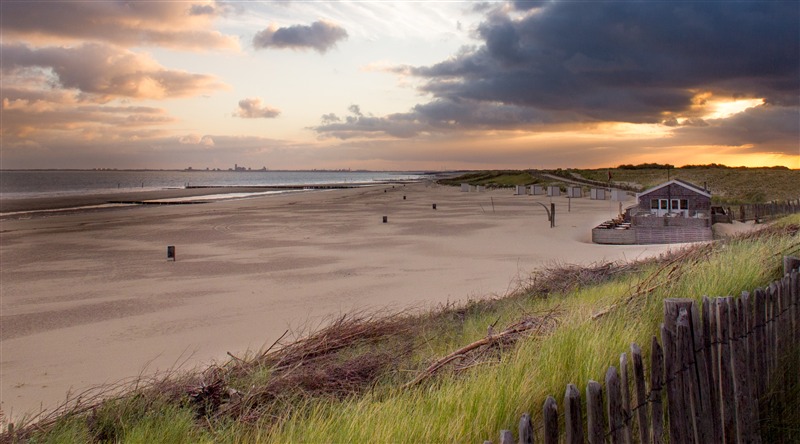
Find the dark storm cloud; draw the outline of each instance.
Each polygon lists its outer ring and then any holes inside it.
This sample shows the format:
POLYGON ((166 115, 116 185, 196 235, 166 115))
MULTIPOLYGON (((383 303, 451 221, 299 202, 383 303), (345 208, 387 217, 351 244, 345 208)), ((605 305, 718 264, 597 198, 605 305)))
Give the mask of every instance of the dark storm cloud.
POLYGON ((447 132, 477 130, 511 130, 525 128, 534 125, 543 125, 559 123, 566 121, 577 121, 578 117, 567 111, 562 112, 548 113, 525 107, 495 103, 482 103, 470 100, 456 101, 441 99, 424 104, 416 105, 410 112, 392 114, 382 117, 363 114, 358 105, 349 106, 349 111, 353 114, 343 119, 332 113, 323 115, 321 125, 313 128, 318 133, 342 139, 361 137, 376 137, 391 136, 401 138, 407 138, 430 132, 447 132))
POLYGON ((497 101, 548 110, 572 109, 590 119, 620 120, 631 122, 657 122, 663 112, 682 112, 691 105, 692 89, 735 89, 739 95, 764 97, 776 101, 796 100, 798 88, 798 34, 799 4, 795 2, 735 2, 729 3, 651 2, 639 3, 617 2, 553 2, 523 19, 515 20, 504 14, 493 13, 477 30, 484 43, 482 47, 436 65, 414 69, 412 73, 429 80, 423 89, 437 97, 497 101))
MULTIPOLYGON (((697 119, 693 104, 696 94, 707 92, 717 97, 763 98, 766 103, 780 106, 797 120, 800 83, 800 2, 739 1, 735 2, 619 2, 518 1, 511 4, 514 15, 499 7, 487 10, 487 17, 474 33, 483 43, 473 48, 463 48, 457 55, 434 65, 417 67, 399 66, 391 70, 399 74, 415 76, 424 81, 420 89, 434 97, 431 103, 418 106, 403 116, 424 128, 471 127, 526 127, 535 130, 539 124, 610 122, 650 123, 671 122, 673 115, 697 119)), ((771 113, 743 122, 757 134, 766 134, 770 119, 782 117, 771 113)), ((387 128, 394 124, 397 114, 383 119, 387 128)))
POLYGON ((514 0, 512 3, 515 9, 520 10, 528 10, 540 8, 552 2, 549 0, 514 0))
POLYGON ((675 131, 675 137, 687 143, 734 146, 756 145, 758 150, 789 155, 800 155, 800 121, 797 108, 765 104, 748 109, 727 119, 709 120, 698 124, 690 122, 682 126, 675 131))
POLYGON ((325 21, 317 21, 308 26, 304 25, 296 25, 288 27, 279 28, 272 26, 257 33, 253 39, 253 44, 256 49, 273 48, 310 49, 323 53, 335 46, 337 42, 348 37, 346 30, 338 25, 325 21))
POLYGON ((341 118, 334 113, 324 114, 321 118, 321 125, 311 128, 323 136, 344 139, 359 137, 382 137, 387 135, 399 138, 413 137, 426 129, 427 125, 416 121, 411 113, 398 113, 383 117, 379 117, 363 114, 358 104, 349 105, 348 110, 351 114, 341 118))

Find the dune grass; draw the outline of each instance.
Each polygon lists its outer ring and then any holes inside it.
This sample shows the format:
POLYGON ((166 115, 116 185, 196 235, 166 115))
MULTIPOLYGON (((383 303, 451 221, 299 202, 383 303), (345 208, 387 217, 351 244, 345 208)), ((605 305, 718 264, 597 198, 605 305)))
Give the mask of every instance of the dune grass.
POLYGON ((528 171, 506 170, 499 171, 483 171, 466 173, 453 178, 441 179, 438 182, 445 185, 453 185, 457 186, 463 183, 467 183, 471 185, 480 185, 492 187, 512 187, 518 185, 531 185, 540 181, 528 171))
MULTIPOLYGON (((623 169, 611 168, 612 182, 628 183, 637 187, 641 191, 672 179, 681 179, 695 184, 701 187, 705 184, 712 193, 713 202, 717 204, 733 205, 751 203, 760 203, 776 200, 800 199, 800 170, 761 168, 690 168, 658 169, 623 169)), ((585 178, 603 182, 607 181, 608 168, 594 170, 570 170, 585 178)))
POLYGON ((785 218, 760 234, 696 246, 671 255, 634 264, 602 264, 586 268, 556 265, 520 281, 520 290, 507 298, 476 301, 427 314, 340 320, 330 329, 295 344, 246 362, 242 361, 173 382, 171 389, 141 390, 97 406, 86 414, 64 415, 37 433, 35 425, 28 429, 29 442, 344 442, 479 442, 496 437, 500 429, 514 429, 521 413, 532 412, 535 425, 541 423, 541 406, 548 394, 561 400, 567 383, 575 383, 583 392, 588 379, 601 380, 608 365, 618 365, 620 353, 629 351, 631 342, 640 344, 647 360, 651 336, 658 332, 665 298, 733 295, 762 286, 780 275, 782 254, 800 255, 799 215, 785 218), (487 326, 493 326, 493 335, 524 319, 531 328, 466 354, 412 386, 405 386, 438 359, 459 348, 487 337, 487 326))
POLYGON ((764 239, 758 242, 732 242, 711 250, 708 257, 680 271, 680 278, 660 283, 661 287, 629 304, 620 306, 598 320, 593 320, 591 315, 600 309, 624 300, 645 276, 658 271, 652 268, 616 281, 581 289, 569 295, 555 295, 546 299, 532 298, 522 302, 524 310, 535 311, 558 307, 560 326, 550 335, 523 341, 496 362, 462 376, 450 375, 411 390, 398 392, 384 399, 378 399, 368 396, 343 402, 321 403, 290 418, 266 438, 272 442, 309 441, 355 442, 478 442, 494 437, 500 429, 513 429, 522 412, 532 412, 535 424, 540 423, 539 412, 547 395, 562 397, 567 383, 574 383, 583 391, 589 379, 601 380, 608 365, 618 365, 620 353, 628 351, 632 341, 640 344, 648 357, 650 340, 662 319, 662 300, 667 297, 687 297, 699 300, 705 295, 730 295, 762 285, 776 275, 781 260, 773 254, 793 244, 785 239, 764 239))

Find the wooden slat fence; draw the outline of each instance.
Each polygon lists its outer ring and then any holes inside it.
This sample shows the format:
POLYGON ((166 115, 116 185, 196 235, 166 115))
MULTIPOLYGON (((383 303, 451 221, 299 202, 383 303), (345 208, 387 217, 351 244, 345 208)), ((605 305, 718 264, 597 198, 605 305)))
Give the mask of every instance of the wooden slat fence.
POLYGON ((763 221, 790 214, 800 213, 800 199, 783 201, 776 201, 768 203, 739 205, 738 209, 728 207, 727 211, 731 219, 743 222, 754 220, 757 221, 763 221))
MULTIPOLYGON (((528 412, 521 416, 517 437, 520 444, 534 443, 534 436, 541 436, 545 443, 589 444, 612 443, 761 443, 758 400, 767 397, 783 402, 791 395, 783 386, 800 384, 800 374, 791 374, 779 366, 780 358, 800 351, 800 258, 784 257, 784 278, 751 292, 744 292, 738 297, 703 298, 701 305, 690 299, 668 299, 664 301, 664 318, 659 337, 652 337, 648 380, 640 346, 634 343, 630 350, 630 363, 626 353, 621 354, 619 369, 609 366, 603 384, 590 380, 586 387, 586 401, 582 404, 580 390, 573 384, 567 385, 562 404, 563 415, 559 416, 559 405, 554 397, 549 396, 543 406, 542 424, 535 428, 528 412)), ((500 444, 515 443, 513 432, 501 430, 500 444)))

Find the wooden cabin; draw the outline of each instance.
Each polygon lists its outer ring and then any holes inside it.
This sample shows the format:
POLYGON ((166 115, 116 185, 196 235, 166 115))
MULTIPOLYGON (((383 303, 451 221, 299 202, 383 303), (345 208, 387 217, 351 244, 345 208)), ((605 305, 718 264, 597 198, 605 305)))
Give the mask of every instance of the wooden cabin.
POLYGON ((637 194, 637 203, 627 209, 624 220, 608 221, 593 229, 592 238, 595 243, 610 244, 654 244, 708 241, 712 239, 711 218, 711 193, 707 190, 685 181, 674 179, 637 194))
POLYGON ((638 206, 630 214, 649 214, 659 217, 677 216, 688 217, 709 217, 711 206, 711 193, 704 189, 688 182, 678 179, 674 179, 637 194, 638 206))

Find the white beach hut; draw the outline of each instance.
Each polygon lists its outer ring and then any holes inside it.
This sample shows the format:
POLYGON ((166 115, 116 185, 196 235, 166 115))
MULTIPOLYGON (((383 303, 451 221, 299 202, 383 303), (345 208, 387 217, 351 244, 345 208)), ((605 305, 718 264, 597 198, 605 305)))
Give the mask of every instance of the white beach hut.
POLYGON ((606 190, 601 188, 592 188, 590 191, 590 199, 595 200, 605 200, 606 198, 606 190))

